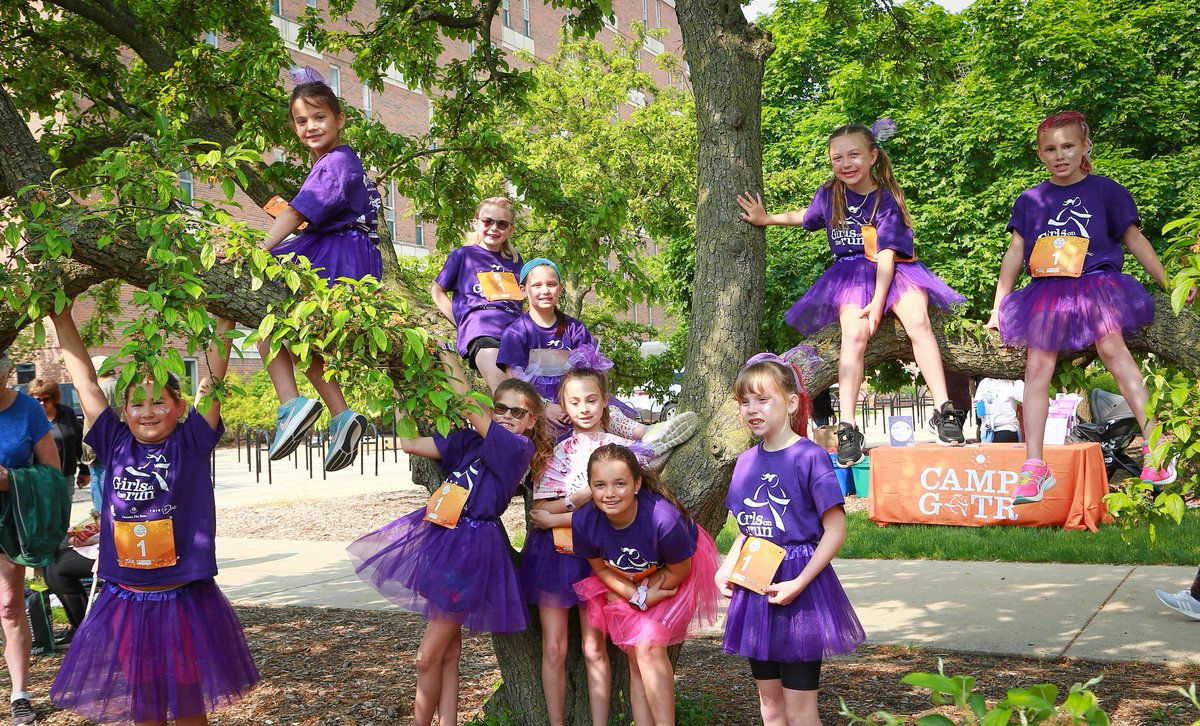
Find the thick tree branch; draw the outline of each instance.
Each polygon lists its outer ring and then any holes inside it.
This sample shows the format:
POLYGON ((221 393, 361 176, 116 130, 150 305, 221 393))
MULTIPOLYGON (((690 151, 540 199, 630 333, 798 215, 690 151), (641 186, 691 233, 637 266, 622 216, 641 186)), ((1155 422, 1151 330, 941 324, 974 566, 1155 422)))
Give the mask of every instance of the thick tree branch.
POLYGON ((47 0, 50 4, 95 23, 106 32, 123 42, 145 62, 150 69, 157 73, 165 72, 174 65, 174 55, 152 36, 144 32, 139 18, 122 3, 106 3, 104 9, 84 0, 47 0))

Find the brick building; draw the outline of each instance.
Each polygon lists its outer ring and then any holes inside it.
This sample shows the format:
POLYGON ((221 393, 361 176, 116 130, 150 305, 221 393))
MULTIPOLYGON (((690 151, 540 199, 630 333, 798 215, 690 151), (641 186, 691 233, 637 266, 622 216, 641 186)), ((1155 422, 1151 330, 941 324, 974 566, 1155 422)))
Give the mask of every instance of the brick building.
MULTIPOLYGON (((296 18, 311 7, 321 11, 329 0, 271 0, 273 20, 297 66, 309 65, 321 73, 344 102, 364 112, 398 134, 412 135, 428 133, 431 109, 429 99, 421 89, 409 88, 397 72, 386 73, 382 89, 372 90, 355 75, 350 56, 319 52, 297 45, 299 26, 296 18)), ((566 13, 538 0, 503 0, 492 29, 493 42, 508 51, 525 50, 538 59, 547 59, 553 54, 566 13)), ((675 0, 614 0, 614 20, 606 21, 597 38, 609 44, 617 34, 632 38, 631 25, 637 21, 648 27, 667 29, 662 39, 647 38, 642 49, 644 67, 660 83, 670 82, 665 73, 652 64, 653 57, 664 51, 682 54, 682 39, 675 11, 675 0)), ((397 255, 424 256, 436 247, 436 229, 429 223, 422 224, 407 215, 407 201, 397 195, 394 182, 381 189, 385 202, 379 223, 388 227, 397 255)), ((36 376, 66 382, 53 330, 48 330, 47 344, 33 360, 18 361, 17 382, 24 382, 36 376)), ((242 208, 237 216, 265 230, 271 219, 239 190, 235 198, 242 208)), ((187 172, 180 175, 180 184, 189 196, 218 199, 220 192, 195 182, 187 172)), ((662 310, 643 304, 629 310, 629 317, 638 322, 653 324, 664 322, 662 310)), ((251 348, 240 362, 235 354, 230 368, 248 375, 262 368, 257 352, 251 348)), ((193 383, 209 373, 201 357, 190 357, 182 350, 193 383)), ((369 24, 375 12, 372 6, 358 3, 347 20, 369 24)), ((463 43, 447 42, 446 59, 465 58, 470 49, 463 43)), ((92 313, 85 300, 77 308, 77 318, 82 321, 92 313)), ((204 40, 221 51, 223 38, 212 32, 204 40)), ((331 24, 332 29, 351 30, 351 26, 344 20, 331 24)), ((114 351, 120 346, 112 345, 91 352, 103 355, 114 351)), ((128 302, 128 291, 122 297, 128 302)))

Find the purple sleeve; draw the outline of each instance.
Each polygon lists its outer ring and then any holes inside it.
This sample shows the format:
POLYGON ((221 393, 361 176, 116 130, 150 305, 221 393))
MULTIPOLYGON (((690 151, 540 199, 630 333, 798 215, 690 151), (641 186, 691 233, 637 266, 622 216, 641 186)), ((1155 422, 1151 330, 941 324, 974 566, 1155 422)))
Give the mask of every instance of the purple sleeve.
POLYGON ((505 329, 502 336, 497 359, 498 365, 504 368, 514 366, 523 368, 527 366, 529 357, 528 328, 526 324, 527 317, 523 316, 505 329))
POLYGON ((829 205, 828 197, 829 189, 823 185, 818 189, 809 205, 804 212, 802 223, 803 228, 811 232, 825 228, 827 222, 829 205))
POLYGON ((113 441, 116 431, 124 425, 111 408, 106 408, 96 420, 84 437, 84 443, 88 444, 95 452, 98 460, 102 462, 106 469, 110 467, 109 454, 113 448, 113 441))
POLYGON ((509 476, 520 477, 528 469, 534 453, 534 443, 523 435, 513 433, 498 424, 494 424, 489 427, 479 456, 488 469, 508 480, 509 476))
MULTIPOLYGON (((816 510, 820 516, 830 508, 844 504, 844 499, 837 481, 830 457, 819 447, 815 445, 806 448, 805 453, 807 460, 807 480, 810 492, 816 510)), ((802 472, 801 481, 805 480, 802 472)), ((806 466, 798 461, 801 467, 806 466)))
POLYGON ((695 553, 697 534, 689 528, 688 523, 674 505, 667 500, 662 499, 655 504, 654 519, 660 558, 668 564, 678 564, 690 558, 695 553))
POLYGON ((330 154, 315 165, 310 172, 300 190, 289 204, 315 227, 319 227, 338 212, 348 207, 347 186, 350 177, 336 162, 337 157, 330 154), (320 163, 327 158, 329 163, 320 163))
POLYGON ((881 199, 879 212, 875 219, 877 234, 877 245, 879 250, 888 249, 895 251, 900 258, 911 258, 913 254, 913 230, 905 223, 903 215, 895 198, 889 193, 884 192, 881 199))
POLYGON ((1122 242, 1125 230, 1132 224, 1140 226, 1140 217, 1134 201, 1130 192, 1117 182, 1112 181, 1106 211, 1108 219, 1108 224, 1115 242, 1122 242))
POLYGON ((596 346, 596 341, 588 328, 579 320, 572 318, 569 326, 572 339, 573 348, 586 345, 596 346))
POLYGON ((1024 208, 1027 202, 1025 193, 1022 193, 1014 203, 1012 213, 1005 231, 1015 231, 1024 238, 1028 237, 1023 226, 1024 212, 1024 208))
POLYGON ((441 457, 439 467, 445 472, 453 471, 461 468, 466 463, 477 456, 474 445, 480 437, 473 429, 454 429, 446 437, 436 434, 431 437, 441 457))
POLYGON ((219 419, 217 428, 214 430, 203 416, 196 409, 192 408, 180 428, 188 447, 195 453, 206 456, 214 450, 225 430, 223 420, 219 419))
POLYGON ((465 248, 460 247, 451 252, 435 280, 444 290, 457 292, 459 279, 463 262, 464 253, 461 251, 465 248))
POLYGON ((575 554, 585 559, 594 559, 602 556, 602 549, 596 533, 596 518, 600 515, 592 504, 588 501, 572 515, 572 543, 575 554))

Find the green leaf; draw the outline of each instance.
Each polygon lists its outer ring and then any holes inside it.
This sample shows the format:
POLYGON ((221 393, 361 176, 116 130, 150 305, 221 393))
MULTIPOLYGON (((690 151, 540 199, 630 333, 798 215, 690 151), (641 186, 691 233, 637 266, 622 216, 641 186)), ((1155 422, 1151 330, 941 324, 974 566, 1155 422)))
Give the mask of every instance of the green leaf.
POLYGON ((906 684, 929 689, 935 692, 950 694, 956 693, 958 689, 952 679, 943 675, 920 672, 917 672, 908 674, 901 678, 901 682, 906 684))
POLYGON ((1010 721, 1013 714, 1013 709, 997 707, 989 711, 980 721, 980 726, 1006 726, 1010 721))
POLYGON ((387 351, 389 349, 387 337, 383 330, 379 326, 370 328, 370 333, 376 345, 381 352, 387 351))
POLYGON ((260 340, 267 340, 275 326, 276 318, 273 313, 268 313, 261 321, 258 330, 258 336, 260 340))
POLYGON ((955 726, 954 721, 944 715, 938 714, 928 714, 917 719, 916 726, 955 726))

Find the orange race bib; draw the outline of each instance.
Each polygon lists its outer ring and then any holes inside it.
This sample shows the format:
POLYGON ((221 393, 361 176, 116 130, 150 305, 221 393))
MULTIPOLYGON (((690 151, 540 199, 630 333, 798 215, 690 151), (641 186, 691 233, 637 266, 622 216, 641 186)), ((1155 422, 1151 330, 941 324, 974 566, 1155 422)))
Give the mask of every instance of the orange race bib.
POLYGON ((477 273, 481 288, 481 293, 488 301, 522 300, 523 296, 515 276, 511 271, 489 271, 477 273))
POLYGON ((1089 246, 1089 239, 1071 235, 1043 235, 1036 240, 1029 263, 1031 277, 1079 277, 1082 273, 1089 246))
POLYGON ((574 554, 573 543, 573 536, 571 527, 552 527, 553 541, 557 552, 565 554, 574 554))
POLYGON ((114 541, 118 566, 137 569, 153 569, 175 565, 177 561, 173 531, 173 521, 169 518, 156 520, 135 522, 123 521, 114 521, 114 541))
MULTIPOLYGON (((263 206, 263 210, 273 218, 277 218, 279 214, 290 204, 279 195, 275 195, 263 206)), ((303 222, 298 226, 296 231, 302 230, 307 226, 308 222, 303 222)))
POLYGON ((738 556, 738 563, 729 579, 733 583, 760 594, 765 594, 767 586, 771 585, 785 554, 784 548, 762 538, 750 537, 745 540, 738 556))
MULTIPOLYGON (((878 253, 877 230, 873 224, 865 224, 860 226, 864 247, 864 253, 867 259, 874 262, 878 262, 878 253)), ((897 254, 895 260, 897 262, 910 262, 916 259, 915 255, 911 257, 903 257, 897 254)))
POLYGON ((469 494, 469 490, 450 482, 443 482, 432 494, 427 504, 427 512, 423 519, 437 525, 452 529, 456 527, 469 494))

